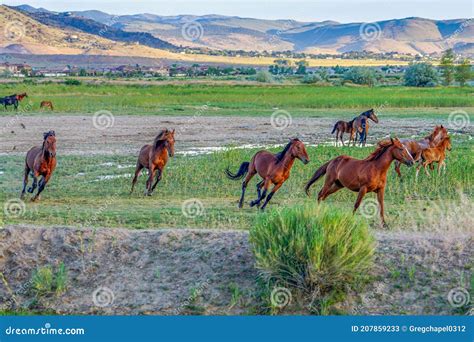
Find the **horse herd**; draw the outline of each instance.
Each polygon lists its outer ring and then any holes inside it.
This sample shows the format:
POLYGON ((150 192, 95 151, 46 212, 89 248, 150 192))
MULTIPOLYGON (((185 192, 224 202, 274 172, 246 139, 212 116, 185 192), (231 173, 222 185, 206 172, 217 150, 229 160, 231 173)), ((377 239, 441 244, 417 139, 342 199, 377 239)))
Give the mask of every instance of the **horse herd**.
MULTIPOLYGON (((14 106, 14 110, 18 110, 18 106, 21 101, 26 97, 28 97, 27 93, 22 93, 20 94, 15 94, 7 96, 0 98, 0 105, 4 105, 4 109, 7 110, 7 106, 14 106)), ((51 109, 49 110, 55 110, 51 101, 41 101, 40 105, 40 109, 47 108, 51 109)))
MULTIPOLYGON (((432 133, 420 140, 402 140, 391 138, 378 142, 377 147, 367 158, 359 160, 344 154, 328 161, 318 168, 303 188, 308 195, 311 186, 324 175, 326 176, 323 186, 318 195, 318 202, 324 200, 330 195, 344 188, 358 193, 353 212, 355 213, 367 192, 375 192, 377 196, 381 221, 385 226, 384 211, 384 195, 389 167, 394 160, 396 172, 401 176, 400 167, 402 163, 408 166, 418 163, 417 174, 422 165, 428 175, 427 167, 438 162, 438 170, 445 165, 446 149, 451 150, 450 138, 446 128, 441 125, 435 127, 432 133)), ((310 161, 304 143, 296 138, 292 138, 282 150, 275 154, 265 150, 258 151, 249 162, 243 162, 235 174, 226 168, 225 173, 229 179, 236 180, 244 178, 238 208, 243 208, 246 188, 251 179, 258 174, 262 179, 256 184, 257 198, 249 203, 251 207, 255 206, 263 210, 278 190, 289 177, 294 161, 298 159, 305 164, 310 161)), ((26 192, 33 193, 38 186, 37 194, 32 198, 33 202, 39 199, 56 166, 56 135, 54 131, 44 133, 42 145, 31 148, 26 154, 23 187, 21 195, 22 200, 26 192), (32 186, 27 189, 29 174, 33 177, 32 186)), ((162 129, 151 144, 144 145, 139 153, 130 193, 132 193, 142 169, 148 169, 148 177, 146 183, 145 195, 150 196, 162 178, 164 169, 170 157, 174 156, 175 130, 162 129)), ((363 120, 353 119, 350 127, 355 127, 363 144, 367 135, 368 127, 363 118, 374 118, 378 122, 375 112, 371 110, 361 114, 363 120)), ((334 127, 340 131, 347 132, 339 120, 334 127)))

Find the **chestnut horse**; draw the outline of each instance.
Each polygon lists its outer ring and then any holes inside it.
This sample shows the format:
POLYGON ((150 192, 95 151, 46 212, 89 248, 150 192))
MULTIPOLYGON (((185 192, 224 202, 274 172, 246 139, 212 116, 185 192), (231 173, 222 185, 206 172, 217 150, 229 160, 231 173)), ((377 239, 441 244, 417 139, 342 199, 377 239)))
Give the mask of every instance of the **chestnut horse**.
POLYGON ((146 185, 145 195, 150 196, 161 179, 166 164, 169 158, 174 156, 174 147, 175 141, 174 136, 175 130, 169 131, 171 130, 163 129, 156 137, 152 145, 148 144, 143 146, 140 151, 138 158, 134 177, 132 181, 132 185, 130 193, 132 193, 140 173, 143 168, 148 169, 149 173, 146 185), (156 174, 156 179, 154 183, 153 182, 156 174))
POLYGON ((42 101, 40 104, 40 109, 44 108, 48 108, 52 110, 54 110, 54 109, 53 105, 51 101, 42 101))
POLYGON ((44 133, 44 140, 42 146, 36 146, 30 149, 27 153, 25 161, 25 165, 23 187, 21 197, 23 199, 26 191, 26 187, 28 183, 28 176, 31 172, 33 179, 33 184, 27 191, 32 194, 38 185, 38 193, 33 197, 33 201, 40 199, 40 195, 49 181, 56 166, 56 139, 54 130, 48 132, 44 133), (42 175, 42 179, 38 183, 38 177, 42 175))
POLYGON ((242 184, 242 191, 239 203, 239 208, 242 208, 244 200, 245 192, 247 185, 254 175, 258 173, 263 180, 257 184, 257 190, 258 198, 250 203, 251 207, 255 206, 260 207, 261 200, 266 200, 261 208, 263 210, 276 192, 290 176, 290 171, 296 158, 300 160, 305 164, 309 163, 309 158, 306 151, 305 146, 299 139, 295 138, 290 141, 281 152, 276 154, 263 150, 256 153, 252 158, 250 162, 243 162, 236 174, 231 173, 227 168, 225 172, 228 178, 234 180, 240 179, 247 175, 242 184), (271 184, 275 185, 267 197, 267 191, 271 184))
POLYGON ((379 142, 377 149, 364 160, 359 160, 345 155, 339 156, 323 164, 314 174, 305 186, 305 190, 308 195, 311 185, 324 175, 326 176, 324 185, 318 195, 318 202, 324 200, 330 195, 345 187, 358 193, 353 212, 355 213, 366 193, 371 192, 376 192, 380 208, 380 215, 383 225, 385 225, 384 212, 384 193, 386 185, 386 179, 388 170, 393 160, 397 160, 409 166, 414 165, 414 159, 403 144, 396 138, 379 142))
MULTIPOLYGON (((437 146, 448 134, 447 129, 442 125, 438 125, 440 126, 436 126, 431 134, 418 141, 409 139, 401 139, 402 144, 406 147, 414 159, 415 161, 419 161, 421 157, 423 151, 431 147, 437 146)), ((395 161, 395 170, 400 178, 401 176, 400 167, 400 163, 397 161, 395 161)))
POLYGON ((446 165, 445 161, 446 155, 446 150, 451 151, 452 148, 450 136, 446 136, 436 147, 429 148, 422 151, 421 156, 421 160, 422 160, 419 164, 417 168, 416 176, 418 176, 419 170, 423 165, 426 175, 429 176, 428 169, 427 171, 427 166, 433 169, 433 163, 438 162, 438 174, 440 174, 441 167, 443 167, 444 174, 446 171, 446 165))

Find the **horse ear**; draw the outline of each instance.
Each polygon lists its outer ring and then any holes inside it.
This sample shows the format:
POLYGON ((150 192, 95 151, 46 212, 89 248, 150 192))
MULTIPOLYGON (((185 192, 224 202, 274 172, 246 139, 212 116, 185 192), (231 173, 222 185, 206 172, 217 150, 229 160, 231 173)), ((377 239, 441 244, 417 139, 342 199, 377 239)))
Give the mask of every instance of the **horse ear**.
POLYGON ((44 140, 45 138, 46 140, 46 138, 49 134, 49 132, 47 132, 43 133, 44 140))
POLYGON ((171 133, 174 135, 175 133, 175 129, 173 129, 171 133))

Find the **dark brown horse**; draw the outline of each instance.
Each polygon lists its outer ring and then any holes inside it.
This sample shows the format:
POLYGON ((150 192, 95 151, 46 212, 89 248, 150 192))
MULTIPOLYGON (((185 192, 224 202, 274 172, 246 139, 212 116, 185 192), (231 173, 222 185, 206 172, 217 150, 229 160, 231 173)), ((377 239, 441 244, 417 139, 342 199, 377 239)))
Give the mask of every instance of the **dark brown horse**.
POLYGON ((341 140, 343 147, 344 145, 343 137, 344 133, 349 133, 349 146, 353 139, 355 145, 357 137, 357 133, 361 135, 361 140, 365 146, 365 142, 367 135, 369 126, 367 120, 370 119, 378 124, 378 118, 375 113, 373 109, 367 111, 362 113, 348 122, 344 121, 339 121, 335 124, 331 133, 332 134, 336 133, 336 146, 339 139, 341 140))
POLYGON ((156 137, 151 145, 147 144, 142 147, 139 154, 136 166, 135 174, 132 183, 131 193, 133 192, 135 184, 142 169, 147 168, 149 173, 146 185, 145 195, 150 196, 161 179, 166 164, 167 164, 169 157, 174 157, 174 147, 175 141, 174 136, 175 130, 169 131, 171 130, 163 129, 156 137), (156 174, 156 179, 154 183, 153 182, 156 174))
POLYGON ((16 94, 8 96, 5 97, 0 99, 0 104, 3 104, 6 111, 7 107, 8 106, 13 105, 16 111, 18 109, 18 105, 20 101, 22 101, 25 97, 29 97, 28 96, 26 93, 22 93, 20 94, 16 94))
POLYGON ((309 163, 309 158, 306 151, 305 146, 300 140, 295 138, 290 141, 281 152, 276 154, 263 150, 256 153, 253 157, 250 162, 243 162, 236 174, 231 173, 227 168, 226 173, 229 179, 236 180, 240 179, 247 175, 242 184, 242 192, 238 208, 242 208, 244 200, 245 192, 247 186, 252 177, 258 173, 263 180, 257 184, 257 190, 258 198, 250 203, 250 206, 255 206, 260 207, 261 200, 266 200, 261 208, 263 210, 276 192, 290 176, 290 171, 296 158, 300 160, 305 164, 309 163), (275 185, 267 197, 267 191, 271 184, 275 185))
MULTIPOLYGON (((437 146, 444 138, 448 136, 447 129, 443 125, 439 125, 434 128, 433 132, 429 135, 420 140, 403 139, 401 140, 402 144, 406 147, 412 156, 415 161, 419 161, 421 157, 423 151, 431 147, 437 146)), ((402 176, 400 170, 400 163, 397 161, 395 161, 395 170, 400 178, 402 176)))
POLYGON ((305 186, 305 190, 308 195, 311 185, 324 175, 326 176, 324 185, 318 195, 318 202, 324 200, 330 195, 345 187, 353 191, 358 192, 358 196, 354 206, 354 214, 366 193, 371 192, 376 192, 380 208, 380 216, 383 224, 385 225, 384 214, 384 194, 386 183, 386 177, 389 167, 393 160, 397 160, 404 163, 409 166, 413 165, 414 161, 411 155, 403 144, 396 138, 379 142, 377 149, 364 160, 359 160, 345 155, 339 156, 323 164, 314 174, 305 186))
POLYGON ((38 185, 38 193, 33 197, 33 201, 40 199, 40 195, 49 181, 56 166, 56 139, 54 130, 48 132, 44 133, 44 140, 42 146, 36 146, 30 149, 27 153, 25 161, 25 165, 23 187, 21 197, 23 199, 26 191, 26 187, 28 183, 28 176, 31 172, 33 179, 33 184, 27 191, 32 194, 38 185), (38 183, 38 177, 42 175, 42 179, 38 183))
POLYGON ((48 108, 52 110, 54 110, 53 103, 50 101, 42 101, 40 104, 40 109, 44 108, 48 108))

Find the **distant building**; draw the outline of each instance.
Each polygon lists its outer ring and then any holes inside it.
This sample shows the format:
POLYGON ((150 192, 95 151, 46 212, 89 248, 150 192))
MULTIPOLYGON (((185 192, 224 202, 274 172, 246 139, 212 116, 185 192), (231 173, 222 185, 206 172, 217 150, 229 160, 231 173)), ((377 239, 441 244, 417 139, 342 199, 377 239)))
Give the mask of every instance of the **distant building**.
POLYGON ((0 73, 3 73, 7 72, 12 74, 12 76, 23 77, 26 75, 30 75, 32 72, 32 68, 30 65, 19 63, 20 64, 0 63, 0 73))

